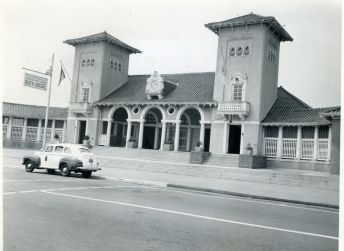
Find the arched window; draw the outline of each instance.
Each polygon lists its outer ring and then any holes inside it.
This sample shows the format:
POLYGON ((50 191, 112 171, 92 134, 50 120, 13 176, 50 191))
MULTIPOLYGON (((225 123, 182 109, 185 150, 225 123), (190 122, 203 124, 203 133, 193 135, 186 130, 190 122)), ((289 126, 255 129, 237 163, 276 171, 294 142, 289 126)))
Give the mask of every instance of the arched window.
POLYGON ((247 78, 245 74, 237 73, 235 73, 230 75, 230 82, 232 86, 231 91, 232 89, 231 98, 232 96, 232 101, 238 102, 246 100, 245 99, 245 87, 247 78))

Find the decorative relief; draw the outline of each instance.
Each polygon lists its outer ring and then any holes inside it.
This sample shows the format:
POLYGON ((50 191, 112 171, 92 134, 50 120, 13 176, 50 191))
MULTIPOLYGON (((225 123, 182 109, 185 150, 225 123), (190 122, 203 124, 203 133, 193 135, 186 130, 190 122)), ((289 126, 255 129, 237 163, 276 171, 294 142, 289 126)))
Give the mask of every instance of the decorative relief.
POLYGON ((232 85, 237 84, 245 84, 247 80, 247 75, 245 74, 240 73, 236 72, 237 73, 233 73, 229 75, 230 81, 230 82, 232 85))
POLYGON ((164 78, 163 78, 159 75, 157 71, 154 71, 153 75, 150 76, 147 80, 146 88, 146 92, 148 99, 151 99, 153 95, 154 96, 158 96, 159 100, 160 99, 163 97, 162 95, 164 87, 164 78))

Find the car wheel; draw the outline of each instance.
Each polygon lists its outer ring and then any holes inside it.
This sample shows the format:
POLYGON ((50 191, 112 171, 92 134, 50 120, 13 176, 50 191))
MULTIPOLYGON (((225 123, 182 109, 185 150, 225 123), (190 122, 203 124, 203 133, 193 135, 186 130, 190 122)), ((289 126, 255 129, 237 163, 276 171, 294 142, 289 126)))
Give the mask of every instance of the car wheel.
POLYGON ((55 172, 55 170, 53 169, 47 169, 48 174, 54 174, 55 172))
POLYGON ((26 172, 32 172, 33 171, 35 167, 34 168, 34 163, 32 161, 28 160, 26 163, 25 168, 26 172))
POLYGON ((82 177, 87 178, 91 177, 92 173, 92 171, 83 171, 82 173, 82 177))
POLYGON ((60 168, 62 176, 65 176, 66 177, 70 175, 70 169, 67 164, 62 164, 61 169, 60 168))

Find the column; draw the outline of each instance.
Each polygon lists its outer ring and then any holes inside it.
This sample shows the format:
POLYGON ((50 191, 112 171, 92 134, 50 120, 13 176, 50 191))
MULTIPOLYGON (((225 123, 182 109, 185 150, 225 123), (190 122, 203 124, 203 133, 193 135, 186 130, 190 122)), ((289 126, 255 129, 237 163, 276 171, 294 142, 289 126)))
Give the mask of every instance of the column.
POLYGON ((13 118, 11 117, 9 117, 9 123, 7 129, 6 138, 9 139, 11 138, 11 134, 12 128, 13 118))
POLYGON ((109 146, 110 146, 111 130, 112 124, 111 126, 112 120, 108 120, 107 127, 106 143, 107 148, 109 146))
POLYGON ((161 139, 160 150, 163 150, 163 144, 165 143, 166 131, 166 122, 162 120, 161 123, 162 121, 162 130, 161 139))
POLYGON ((317 126, 315 126, 314 135, 314 143, 313 158, 314 162, 317 158, 318 154, 318 143, 319 135, 318 137, 319 127, 317 126))
POLYGON ((174 140, 174 151, 178 151, 179 145, 180 129, 180 122, 182 121, 178 120, 180 121, 176 121, 175 139, 174 140))
POLYGON ((283 126, 279 126, 278 136, 277 143, 277 147, 276 156, 277 158, 281 158, 282 156, 282 147, 283 131, 283 126))
POLYGON ((191 151, 191 129, 190 125, 188 125, 187 130, 187 140, 186 151, 191 151))
POLYGON ((54 140, 55 134, 55 120, 52 120, 51 135, 51 142, 54 143, 56 142, 54 142, 55 138, 54 140))
POLYGON ((138 144, 138 148, 140 149, 142 148, 143 138, 144 124, 145 120, 144 119, 140 121, 139 135, 138 144))
POLYGON ((128 148, 128 141, 130 140, 131 134, 132 123, 131 120, 127 119, 128 124, 126 137, 126 148, 128 148))
POLYGON ((38 122, 37 135, 36 142, 40 142, 41 138, 42 126, 42 121, 40 118, 38 122))
POLYGON ((327 161, 330 161, 331 159, 331 153, 332 137, 332 126, 329 126, 328 139, 328 150, 327 157, 327 161))
POLYGON ((223 139, 223 154, 226 154, 228 149, 228 125, 227 121, 224 121, 223 136, 224 136, 223 139))
POLYGON ((200 126, 201 124, 200 131, 200 136, 199 141, 201 141, 201 142, 204 147, 204 141, 205 127, 205 123, 202 121, 200 121, 200 126))
POLYGON ((64 120, 63 125, 63 129, 62 133, 61 142, 64 143, 65 141, 65 137, 67 124, 67 120, 64 120))
POLYGON ((297 131, 297 137, 296 152, 296 158, 297 160, 301 158, 301 148, 302 128, 301 126, 298 126, 297 131))
POLYGON ((27 128, 27 118, 24 118, 24 124, 22 130, 22 140, 25 141, 26 140, 27 128))
POLYGON ((158 140, 159 132, 159 128, 157 125, 155 128, 154 144, 154 148, 155 150, 158 149, 158 140))

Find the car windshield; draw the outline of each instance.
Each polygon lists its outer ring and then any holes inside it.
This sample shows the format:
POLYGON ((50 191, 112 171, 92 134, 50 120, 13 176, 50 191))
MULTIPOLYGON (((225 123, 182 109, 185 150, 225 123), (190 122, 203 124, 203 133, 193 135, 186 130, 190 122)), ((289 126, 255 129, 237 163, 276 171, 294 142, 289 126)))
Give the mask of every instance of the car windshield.
POLYGON ((91 151, 89 149, 85 148, 79 148, 80 153, 84 154, 85 153, 91 153, 91 151))

